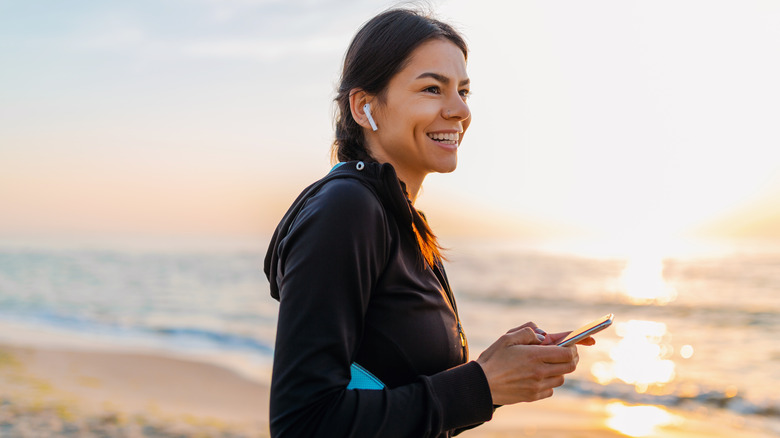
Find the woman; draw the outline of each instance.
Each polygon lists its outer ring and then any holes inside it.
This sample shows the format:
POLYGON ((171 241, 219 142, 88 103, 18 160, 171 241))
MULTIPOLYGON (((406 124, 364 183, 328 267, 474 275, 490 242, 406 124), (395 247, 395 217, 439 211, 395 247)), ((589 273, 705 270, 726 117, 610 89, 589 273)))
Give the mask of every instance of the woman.
POLYGON ((491 419, 494 406, 543 399, 563 383, 563 375, 574 371, 578 359, 576 347, 547 346, 566 334, 547 335, 531 322, 507 332, 474 361, 468 361, 468 348, 443 266, 439 246, 424 217, 413 206, 426 174, 453 171, 457 163, 457 149, 472 119, 467 102, 470 85, 466 70, 467 47, 462 37, 449 25, 409 10, 389 10, 368 21, 356 35, 346 55, 337 100, 338 108, 334 153, 340 162, 328 175, 305 190, 283 218, 274 235, 264 262, 273 297, 280 301, 279 316, 271 391, 271 434, 276 437, 447 437, 491 419), (355 363, 379 380, 377 389, 354 389, 355 363))

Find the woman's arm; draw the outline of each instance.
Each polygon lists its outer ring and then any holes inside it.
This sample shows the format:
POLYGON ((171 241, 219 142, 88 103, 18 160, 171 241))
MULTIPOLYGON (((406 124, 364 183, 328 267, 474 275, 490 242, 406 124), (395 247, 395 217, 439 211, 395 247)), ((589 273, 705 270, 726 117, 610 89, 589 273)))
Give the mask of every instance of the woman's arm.
POLYGON ((271 392, 271 432, 274 437, 296 436, 365 437, 436 436, 447 430, 488 420, 493 413, 489 387, 481 367, 473 362, 428 377, 422 376, 412 384, 380 390, 346 390, 350 375, 349 367, 362 335, 364 317, 371 291, 387 259, 387 223, 384 210, 372 191, 357 180, 331 181, 308 201, 279 247, 278 283, 280 292, 280 305, 271 392))

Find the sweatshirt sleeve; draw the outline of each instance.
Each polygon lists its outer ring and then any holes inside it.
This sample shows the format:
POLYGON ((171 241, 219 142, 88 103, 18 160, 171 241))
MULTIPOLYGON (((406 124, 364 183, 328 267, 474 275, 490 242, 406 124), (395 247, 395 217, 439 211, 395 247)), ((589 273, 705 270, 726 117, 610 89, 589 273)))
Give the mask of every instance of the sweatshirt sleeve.
POLYGON ((306 202, 277 248, 279 259, 276 275, 280 293, 280 304, 272 378, 270 408, 271 435, 276 438, 297 437, 437 437, 446 431, 490 420, 493 410, 488 384, 480 365, 472 362, 429 376, 421 376, 409 385, 379 390, 347 390, 352 359, 362 336, 364 318, 372 288, 381 273, 388 256, 388 227, 384 209, 372 191, 357 180, 341 179, 330 182, 306 202))

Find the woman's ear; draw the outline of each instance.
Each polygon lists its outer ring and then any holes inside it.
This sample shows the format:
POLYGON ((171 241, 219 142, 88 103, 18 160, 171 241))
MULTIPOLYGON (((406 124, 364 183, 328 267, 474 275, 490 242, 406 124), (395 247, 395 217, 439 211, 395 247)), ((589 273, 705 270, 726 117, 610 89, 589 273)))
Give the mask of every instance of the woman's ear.
POLYGON ((368 129, 375 131, 377 130, 377 126, 371 114, 371 102, 376 100, 366 92, 360 89, 355 89, 350 94, 350 108, 351 114, 356 123, 362 127, 368 129))

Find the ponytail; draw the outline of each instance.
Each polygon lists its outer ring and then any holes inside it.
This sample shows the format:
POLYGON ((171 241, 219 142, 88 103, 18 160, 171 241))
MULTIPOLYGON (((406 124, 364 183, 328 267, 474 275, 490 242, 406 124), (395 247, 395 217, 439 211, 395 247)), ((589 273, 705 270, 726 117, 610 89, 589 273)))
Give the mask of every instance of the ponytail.
POLYGON ((445 258, 442 253, 443 249, 440 245, 437 238, 430 227, 424 214, 413 206, 408 196, 405 183, 400 182, 412 215, 412 229, 419 247, 422 258, 431 267, 435 266, 436 262, 445 258))

